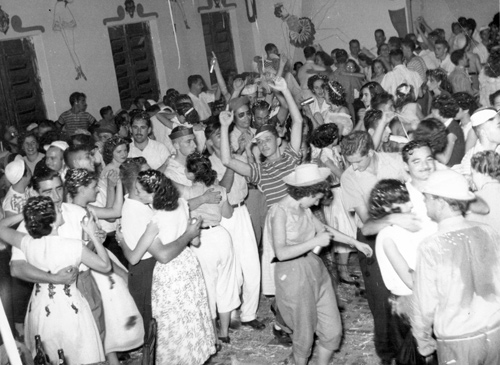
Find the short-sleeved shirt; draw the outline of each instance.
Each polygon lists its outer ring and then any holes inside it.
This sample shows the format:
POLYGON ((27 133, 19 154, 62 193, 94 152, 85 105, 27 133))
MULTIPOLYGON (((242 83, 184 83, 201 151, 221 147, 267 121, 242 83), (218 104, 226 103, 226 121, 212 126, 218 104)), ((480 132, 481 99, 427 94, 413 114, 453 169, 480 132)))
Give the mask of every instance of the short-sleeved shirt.
POLYGON ((447 132, 454 134, 457 138, 450 159, 446 165, 449 167, 451 167, 457 164, 460 164, 465 154, 465 140, 464 136, 463 131, 459 124, 456 120, 451 120, 451 122, 447 123, 446 128, 447 132))
POLYGON ((280 200, 287 195, 287 188, 282 179, 289 174, 294 171, 295 167, 301 163, 301 153, 295 151, 289 144, 278 160, 274 161, 265 161, 261 164, 253 163, 250 164, 251 172, 248 182, 258 185, 266 197, 266 203, 268 208, 280 200))
POLYGON ((88 112, 82 112, 75 114, 71 109, 64 112, 59 116, 58 123, 64 126, 67 133, 71 135, 75 131, 78 129, 82 129, 87 130, 92 124, 96 123, 96 119, 88 112))
POLYGON ((426 75, 427 67, 422 57, 416 55, 407 63, 406 67, 410 70, 417 72, 421 78, 422 82, 426 82, 426 75))
MULTIPOLYGON (((228 197, 229 204, 233 205, 243 202, 246 197, 248 193, 248 188, 246 180, 243 176, 235 172, 233 182, 231 189, 229 193, 227 193, 228 197)), ((212 164, 212 168, 217 172, 217 179, 221 181, 227 169, 223 164, 219 157, 213 154, 209 158, 212 164)), ((243 162, 247 162, 247 159, 245 157, 238 155, 234 155, 233 158, 237 159, 243 162)))
POLYGON ((187 178, 186 174, 186 170, 185 166, 179 163, 175 158, 170 158, 165 171, 165 175, 174 182, 181 185, 188 187, 192 185, 192 181, 187 178))
POLYGON ((341 176, 341 191, 344 204, 348 211, 353 211, 357 208, 362 207, 368 207, 369 197, 372 190, 379 180, 386 179, 396 179, 404 182, 407 179, 402 158, 399 153, 381 153, 375 152, 374 155, 377 158, 375 175, 372 171, 356 171, 350 165, 341 176))
POLYGON ((189 200, 198 197, 204 194, 208 189, 212 189, 216 192, 220 192, 222 199, 218 204, 203 204, 191 211, 191 217, 201 217, 203 220, 202 226, 215 226, 219 225, 222 218, 222 207, 227 200, 227 195, 226 190, 224 187, 215 184, 207 188, 204 184, 198 183, 193 183, 192 187, 185 187, 182 191, 182 199, 189 200))
POLYGON ((157 169, 163 165, 166 162, 170 155, 170 153, 166 146, 159 142, 149 139, 148 138, 148 143, 144 149, 142 150, 136 147, 134 142, 130 143, 130 150, 128 156, 129 158, 136 157, 144 157, 149 165, 152 169, 157 169))
POLYGON ((2 202, 2 208, 4 212, 10 212, 16 214, 22 213, 24 205, 29 197, 28 191, 21 193, 16 192, 11 186, 8 191, 2 202))
POLYGON ((198 113, 201 121, 208 119, 212 114, 210 107, 208 104, 215 101, 215 94, 211 93, 204 92, 200 93, 198 97, 193 94, 189 91, 188 95, 191 99, 193 103, 193 106, 198 113))
POLYGON ((451 73, 455 68, 456 67, 452 62, 449 54, 448 53, 444 59, 440 61, 440 63, 439 67, 445 70, 449 76, 451 73))
MULTIPOLYGON (((149 205, 144 204, 136 200, 130 198, 126 194, 122 210, 121 226, 124 239, 127 245, 131 250, 135 249, 148 224, 152 219, 154 212, 149 205)), ((150 253, 146 252, 142 258, 142 260, 152 257, 150 253)))

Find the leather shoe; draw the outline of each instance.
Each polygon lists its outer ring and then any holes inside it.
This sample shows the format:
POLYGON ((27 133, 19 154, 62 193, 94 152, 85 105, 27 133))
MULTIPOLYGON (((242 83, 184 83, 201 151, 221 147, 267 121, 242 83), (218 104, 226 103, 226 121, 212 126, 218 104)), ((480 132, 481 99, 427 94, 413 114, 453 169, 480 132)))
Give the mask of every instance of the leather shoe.
POLYGON ((224 337, 218 337, 219 340, 224 343, 229 344, 230 342, 230 337, 228 336, 224 337))
POLYGON ((273 334, 278 342, 282 345, 286 347, 291 347, 292 345, 292 340, 290 336, 285 332, 281 330, 277 329, 273 326, 273 334))
POLYGON ((261 322, 256 319, 253 319, 253 320, 245 322, 241 322, 242 327, 243 326, 250 327, 256 330, 262 330, 265 328, 265 324, 261 322))

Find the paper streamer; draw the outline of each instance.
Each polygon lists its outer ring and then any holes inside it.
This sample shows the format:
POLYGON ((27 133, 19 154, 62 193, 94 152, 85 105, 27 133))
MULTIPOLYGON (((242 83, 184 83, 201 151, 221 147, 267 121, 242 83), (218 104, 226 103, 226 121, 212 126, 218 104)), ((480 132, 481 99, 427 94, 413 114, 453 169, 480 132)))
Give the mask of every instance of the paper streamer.
POLYGON ((180 51, 178 43, 177 34, 173 17, 173 14, 170 0, 167 0, 167 1, 169 5, 170 16, 173 30, 176 47, 178 55, 178 69, 180 69, 181 65, 181 60, 180 51))

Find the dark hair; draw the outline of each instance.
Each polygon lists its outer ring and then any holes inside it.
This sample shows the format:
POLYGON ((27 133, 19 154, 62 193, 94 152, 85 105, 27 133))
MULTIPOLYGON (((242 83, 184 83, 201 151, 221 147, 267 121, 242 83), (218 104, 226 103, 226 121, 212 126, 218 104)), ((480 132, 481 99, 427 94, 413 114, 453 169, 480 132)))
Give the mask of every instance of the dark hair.
POLYGON ((323 88, 327 91, 329 98, 330 102, 338 106, 345 106, 347 105, 346 100, 346 93, 344 88, 339 82, 335 81, 331 81, 323 85, 323 88))
POLYGON ((375 95, 383 93, 385 91, 379 83, 374 81, 373 81, 365 83, 361 88, 361 91, 366 88, 367 88, 371 96, 371 100, 372 99, 376 96, 375 95))
POLYGON ((319 80, 323 80, 323 81, 325 85, 328 81, 328 79, 326 76, 320 75, 314 75, 307 79, 307 85, 309 89, 309 90, 313 91, 314 87, 314 83, 319 80))
POLYGON ((351 156, 358 152, 362 156, 366 156, 370 150, 374 150, 374 146, 373 141, 370 135, 365 131, 354 131, 349 134, 343 138, 340 144, 342 154, 345 156, 351 156))
POLYGON ((334 64, 332 57, 325 52, 323 51, 319 51, 317 52, 316 52, 315 56, 319 57, 321 59, 325 66, 330 66, 334 64))
POLYGON ((453 64, 457 66, 459 65, 460 60, 464 59, 465 51, 464 49, 459 49, 457 50, 456 50, 451 53, 450 58, 453 64))
POLYGON ((72 106, 80 100, 80 99, 85 98, 86 98, 86 95, 83 93, 79 92, 75 92, 70 95, 69 100, 70 105, 72 106))
POLYGON ((434 118, 428 118, 420 122, 413 134, 414 139, 428 141, 434 154, 443 152, 446 147, 447 143, 447 134, 446 128, 443 123, 434 118))
POLYGON ((267 53, 271 52, 274 48, 277 48, 275 44, 271 43, 267 43, 264 48, 265 52, 267 53))
POLYGON ((361 52, 358 55, 358 59, 361 61, 366 62, 364 63, 368 64, 366 65, 371 67, 373 62, 372 59, 365 54, 361 52))
POLYGON ((383 93, 377 94, 373 97, 371 101, 371 105, 372 109, 377 109, 382 105, 386 104, 390 101, 393 101, 393 96, 387 92, 384 91, 383 93))
POLYGON ((433 43, 436 45, 440 44, 445 46, 445 48, 446 48, 448 52, 450 49, 449 43, 445 40, 440 38, 440 39, 437 40, 433 43))
POLYGON ((201 75, 195 74, 196 75, 191 75, 187 78, 188 88, 192 88, 190 87, 199 80, 201 80, 203 83, 203 77, 201 75))
POLYGON ((484 151, 476 153, 472 156, 471 161, 471 168, 478 172, 489 176, 495 179, 500 180, 500 155, 493 151, 484 151))
POLYGON ((335 53, 335 60, 340 64, 345 64, 347 61, 349 57, 347 51, 343 49, 338 49, 335 53))
POLYGON ((104 106, 106 107, 102 107, 99 112, 100 112, 101 117, 104 118, 104 116, 106 113, 111 111, 112 113, 112 107, 110 106, 104 106))
POLYGON ((370 194, 369 201, 369 207, 368 212, 370 217, 375 220, 380 219, 392 213, 399 213, 401 212, 400 208, 393 208, 393 204, 403 204, 410 201, 409 193, 404 183, 398 180, 392 179, 383 179, 376 184, 370 194))
POLYGON ((43 163, 41 164, 37 164, 33 174, 32 176, 31 183, 32 188, 36 191, 39 192, 40 187, 40 183, 44 181, 50 181, 55 178, 57 177, 61 180, 59 173, 49 168, 43 163))
POLYGON ((385 34, 384 30, 379 28, 380 29, 376 29, 374 32, 374 34, 378 33, 382 33, 383 36, 385 36, 385 34))
POLYGON ((375 130, 378 125, 378 123, 382 117, 383 116, 383 112, 379 110, 375 109, 370 109, 366 110, 365 115, 363 119, 365 129, 367 132, 370 128, 375 130))
POLYGON ((19 139, 18 140, 18 146, 20 147, 22 156, 23 155, 25 155, 25 151, 23 149, 23 144, 24 144, 26 139, 31 137, 32 138, 34 139, 38 146, 39 141, 38 140, 37 136, 31 131, 32 132, 26 132, 20 135, 19 139))
POLYGON ((377 59, 373 60, 372 64, 371 68, 372 66, 372 73, 375 74, 375 70, 374 68, 376 63, 380 63, 382 66, 384 70, 384 73, 387 73, 388 71, 386 66, 383 61, 380 60, 380 59, 377 59))
POLYGON ((493 93, 489 95, 489 100, 491 105, 493 106, 496 98, 500 96, 500 90, 498 90, 493 93))
POLYGON ((390 58, 392 62, 402 63, 403 61, 403 53, 401 49, 399 48, 390 51, 390 58))
POLYGON ((180 196, 179 192, 172 181, 159 171, 150 169, 150 170, 139 172, 137 177, 137 181, 148 194, 154 194, 152 206, 156 210, 172 211, 177 209, 179 205, 178 201, 180 196))
POLYGON ((401 44, 402 44, 401 38, 393 36, 389 38, 388 43, 390 47, 392 45, 395 49, 393 50, 398 50, 401 48, 401 44))
POLYGON ((50 197, 42 196, 37 196, 35 197, 30 197, 27 201, 23 209, 23 213, 26 229, 30 236, 36 239, 49 235, 52 230, 52 225, 56 220, 57 214, 55 209, 55 205, 50 197))
POLYGON ((222 128, 219 119, 215 116, 211 116, 207 121, 206 126, 204 131, 205 137, 207 140, 215 133, 222 128))
POLYGON ((437 109, 441 117, 446 118, 454 118, 459 111, 459 105, 453 97, 444 94, 438 96, 433 100, 431 105, 431 109, 437 109))
POLYGON ((102 155, 103 159, 103 161, 106 165, 112 162, 113 160, 113 153, 116 148, 121 145, 126 145, 127 150, 127 154, 130 150, 129 142, 125 139, 119 136, 114 135, 116 136, 113 136, 104 143, 102 155))
MULTIPOLYGON (((120 174, 120 178, 125 188, 126 192, 130 193, 134 187, 134 184, 143 164, 136 158, 128 158, 120 165, 119 170, 120 174)), ((143 162, 146 162, 145 158, 143 162)))
POLYGON ((177 97, 181 95, 180 94, 176 89, 171 88, 167 90, 165 95, 163 98, 163 103, 167 106, 173 109, 175 109, 175 102, 177 97))
POLYGON ((286 185, 288 194, 294 199, 298 200, 305 197, 311 197, 316 195, 320 193, 325 194, 326 191, 330 189, 330 185, 326 180, 321 182, 310 186, 299 187, 290 185, 286 185))
POLYGON ((500 76, 500 48, 496 47, 495 47, 490 50, 490 54, 488 58, 487 62, 484 68, 485 75, 492 78, 499 78, 500 76))
POLYGON ((470 29, 468 30, 474 31, 476 29, 477 25, 476 21, 472 18, 468 18, 465 23, 465 28, 470 29))
POLYGON ((209 187, 213 185, 217 177, 217 172, 212 169, 212 165, 209 159, 205 156, 198 152, 195 152, 187 156, 186 161, 186 171, 194 175, 194 182, 200 182, 209 187))
POLYGON ((78 193, 78 189, 81 187, 86 187, 90 185, 94 181, 98 182, 98 177, 96 173, 80 168, 70 169, 66 172, 64 185, 66 190, 71 198, 75 198, 78 193))
POLYGON ((415 93, 413 86, 414 85, 409 85, 405 83, 403 83, 397 87, 395 94, 396 94, 396 98, 394 101, 394 106, 396 109, 400 109, 404 107, 406 104, 415 102, 416 98, 415 93), (407 89, 408 87, 408 92, 404 93, 407 89))
POLYGON ((337 124, 331 123, 321 125, 312 131, 311 135, 308 142, 318 148, 324 148, 330 145, 336 141, 339 138, 338 133, 338 129, 337 124))
MULTIPOLYGON (((176 127, 172 129, 172 131, 170 135, 174 134, 179 131, 188 130, 193 128, 190 128, 186 126, 182 125, 180 125, 176 126, 176 127)), ((174 142, 176 138, 171 140, 173 141, 171 142, 174 142)))
POLYGON ((414 52, 416 48, 415 42, 412 40, 408 38, 406 38, 402 41, 401 45, 407 47, 412 51, 410 52, 414 52))
POLYGON ((293 70, 298 71, 299 68, 303 66, 303 62, 298 61, 296 62, 295 62, 293 66, 293 70))
POLYGON ((305 58, 308 59, 315 55, 316 54, 316 50, 315 48, 311 46, 308 46, 304 48, 303 53, 305 58))
POLYGON ((441 81, 440 88, 452 94, 453 90, 450 82, 448 81, 447 72, 441 68, 437 68, 435 69, 430 69, 426 71, 426 76, 435 80, 440 83, 441 81))
POLYGON ((353 65, 354 65, 354 72, 356 73, 360 73, 361 71, 360 67, 357 63, 357 62, 352 59, 348 59, 346 63, 346 65, 350 63, 353 65))
POLYGON ((92 136, 87 134, 78 134, 71 136, 69 143, 68 143, 70 147, 85 146, 89 151, 95 148, 95 144, 94 140, 92 136))
POLYGON ((133 125, 135 121, 142 120, 144 120, 146 123, 148 128, 150 128, 152 127, 152 123, 148 114, 144 111, 141 111, 134 114, 131 113, 131 119, 130 126, 132 126, 133 125))
MULTIPOLYGON (((459 107, 463 110, 468 110, 470 115, 471 115, 475 112, 478 107, 476 100, 473 96, 466 92, 459 92, 452 95, 459 107)), ((500 91, 499 94, 500 96, 500 91)))
POLYGON ((387 46, 389 49, 389 45, 386 43, 382 43, 379 47, 378 45, 377 54, 379 57, 381 53, 381 49, 383 46, 387 46))
POLYGON ((269 103, 267 101, 263 100, 257 100, 256 102, 251 105, 251 110, 253 115, 255 115, 255 112, 258 110, 263 110, 270 111, 271 107, 269 103))
POLYGON ((430 149, 432 154, 432 148, 428 140, 425 140, 415 139, 405 144, 401 152, 403 161, 406 163, 409 161, 409 157, 412 155, 414 150, 417 149, 421 148, 426 147, 430 149))
POLYGON ((187 123, 192 124, 196 124, 200 122, 200 119, 199 115, 197 111, 192 104, 193 103, 189 103, 182 101, 178 102, 176 102, 175 105, 176 112, 180 115, 185 117, 187 123))
POLYGON ((360 44, 359 40, 355 39, 353 39, 349 41, 349 46, 350 46, 355 43, 357 43, 359 46, 360 44))
POLYGON ((129 122, 127 120, 124 115, 128 115, 128 112, 124 110, 121 111, 121 112, 116 115, 114 119, 115 123, 115 124, 118 129, 123 126, 127 127, 129 126, 129 122))

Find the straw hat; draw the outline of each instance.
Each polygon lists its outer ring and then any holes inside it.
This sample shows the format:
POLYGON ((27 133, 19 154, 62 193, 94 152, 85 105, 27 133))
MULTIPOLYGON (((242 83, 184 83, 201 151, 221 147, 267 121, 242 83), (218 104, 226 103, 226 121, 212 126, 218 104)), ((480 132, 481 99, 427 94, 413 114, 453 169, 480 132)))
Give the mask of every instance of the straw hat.
POLYGON ((459 173, 452 170, 439 170, 431 174, 426 183, 422 192, 425 193, 441 197, 464 201, 468 201, 476 199, 475 195, 469 191, 469 185, 465 177, 459 173))
POLYGON ((309 186, 325 181, 331 173, 329 168, 319 168, 318 165, 310 163, 312 164, 306 164, 298 165, 293 172, 283 178, 283 180, 286 184, 298 187, 302 187, 309 186))

